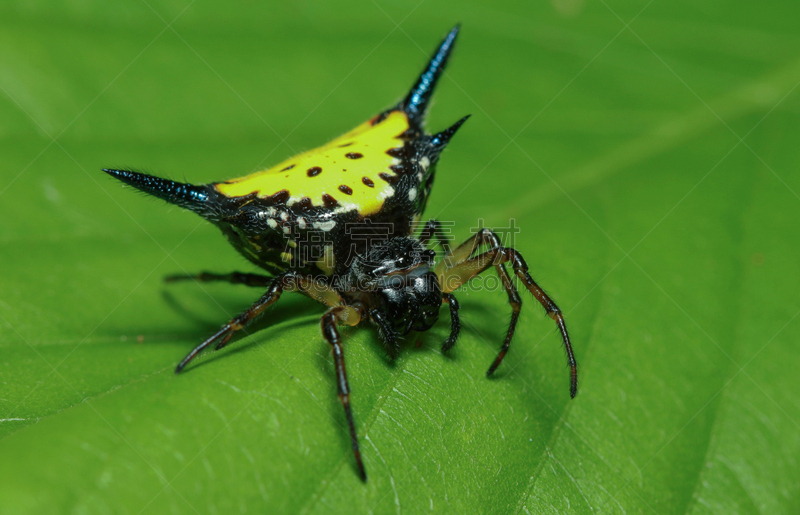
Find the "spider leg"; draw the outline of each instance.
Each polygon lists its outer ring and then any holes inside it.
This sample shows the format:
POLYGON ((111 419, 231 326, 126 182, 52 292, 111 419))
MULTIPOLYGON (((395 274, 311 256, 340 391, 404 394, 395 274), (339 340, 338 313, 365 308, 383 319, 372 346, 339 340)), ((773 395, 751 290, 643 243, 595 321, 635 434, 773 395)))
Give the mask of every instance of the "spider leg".
POLYGON ((192 350, 177 366, 175 372, 178 373, 198 354, 207 347, 216 342, 218 342, 216 349, 224 347, 236 332, 242 329, 265 311, 270 306, 279 299, 286 286, 293 281, 294 275, 290 273, 286 273, 273 279, 264 295, 249 308, 225 324, 221 329, 192 350))
MULTIPOLYGON (((430 239, 435 237, 442 248, 442 259, 439 263, 443 266, 452 266, 452 253, 449 238, 442 229, 442 225, 438 220, 430 219, 426 224, 420 233, 418 239, 426 246, 430 239)), ((458 312, 460 308, 459 303, 452 294, 443 293, 443 302, 449 303, 451 320, 451 331, 449 336, 442 344, 442 352, 448 352, 455 344, 460 332, 460 320, 458 312)))
MULTIPOLYGON (((518 322, 522 304, 522 300, 512 280, 508 273, 504 263, 497 259, 493 259, 494 266, 507 294, 512 311, 508 329, 503 343, 497 357, 490 367, 487 371, 487 376, 491 376, 503 360, 508 350, 518 322)), ((488 244, 491 250, 499 250, 503 248, 500 238, 492 231, 488 229, 482 229, 476 236, 476 240, 481 244, 488 244)))
POLYGON ((540 303, 544 308, 548 316, 556 322, 562 337, 570 368, 571 385, 570 390, 571 397, 574 398, 577 393, 577 386, 578 382, 577 371, 577 364, 575 359, 566 325, 562 312, 555 303, 541 288, 534 280, 528 272, 528 266, 524 259, 519 252, 512 248, 506 248, 504 252, 506 259, 511 261, 514 271, 517 276, 531 293, 540 303))
MULTIPOLYGON (((440 284, 444 273, 458 265, 463 263, 469 259, 483 243, 485 238, 483 233, 487 230, 483 229, 454 249, 448 251, 445 255, 443 259, 438 262, 434 270, 436 274, 440 279, 440 284)), ((448 290, 452 292, 455 288, 448 290)))
POLYGON ((350 402, 350 390, 348 384, 344 358, 340 335, 336 327, 337 321, 343 322, 349 325, 355 325, 362 319, 359 311, 350 306, 339 306, 332 308, 325 313, 321 319, 321 327, 323 335, 332 348, 337 378, 338 397, 344 409, 350 433, 352 447, 361 480, 365 482, 367 478, 359 447, 355 425, 350 402))
POLYGON ((436 269, 443 292, 450 293, 477 275, 494 265, 508 295, 512 311, 511 321, 502 347, 497 357, 488 370, 487 375, 493 374, 506 355, 517 324, 522 301, 504 265, 506 262, 510 262, 516 275, 544 308, 548 316, 555 321, 561 334, 570 368, 570 394, 573 398, 577 392, 577 366, 566 325, 562 312, 552 300, 538 285, 529 274, 527 265, 519 252, 512 248, 503 247, 497 235, 488 229, 483 229, 451 253, 456 263, 449 267, 439 265, 436 269), (491 248, 482 254, 471 257, 482 244, 488 244, 491 248))
POLYGON ((445 352, 449 351, 455 344, 460 332, 460 323, 459 312, 460 306, 454 295, 450 293, 443 293, 443 302, 447 302, 449 304, 451 320, 451 325, 450 334, 446 340, 442 343, 442 351, 445 352))
POLYGON ((503 360, 508 350, 510 343, 515 331, 522 305, 522 301, 517 290, 503 263, 495 266, 500 277, 503 283, 503 286, 508 296, 512 312, 506 336, 498 356, 487 371, 487 376, 491 376, 503 360))
MULTIPOLYGON (((311 298, 329 306, 335 306, 341 303, 342 299, 330 286, 310 278, 300 276, 290 271, 269 280, 268 288, 264 295, 249 308, 229 321, 218 331, 192 350, 179 364, 176 368, 176 373, 180 372, 194 357, 206 348, 216 342, 215 350, 219 350, 227 345, 236 332, 240 331, 260 316, 264 311, 278 300, 284 291, 299 292, 311 298)), ((247 276, 253 276, 253 274, 241 274, 247 276)))
POLYGON ((478 233, 461 245, 447 257, 451 262, 446 279, 440 273, 440 280, 445 280, 452 282, 454 278, 459 284, 454 287, 441 282, 444 291, 452 291, 472 277, 481 273, 490 266, 494 266, 505 290, 512 310, 509 326, 498 357, 487 372, 487 376, 492 375, 506 354, 515 331, 522 305, 522 300, 501 259, 485 259, 493 255, 483 255, 469 259, 483 245, 489 245, 488 253, 503 248, 500 238, 493 231, 486 229, 481 229, 478 233), (456 273, 454 269, 461 269, 456 273))
POLYGON ((377 325, 390 357, 393 360, 399 357, 401 349, 399 344, 397 331, 394 329, 380 310, 375 309, 369 312, 369 316, 377 325))
POLYGON ((217 274, 203 271, 198 274, 179 274, 169 275, 164 278, 164 282, 174 282, 190 280, 201 282, 215 282, 213 281, 228 282, 234 284, 243 284, 247 286, 255 286, 264 287, 268 286, 272 283, 273 278, 258 274, 234 272, 227 274, 217 274))
MULTIPOLYGON (((284 291, 298 292, 320 303, 331 307, 338 306, 343 303, 343 299, 339 295, 332 287, 315 279, 286 273, 290 276, 283 287, 284 291)), ((223 348, 229 341, 233 334, 231 333, 217 344, 215 351, 223 348)))

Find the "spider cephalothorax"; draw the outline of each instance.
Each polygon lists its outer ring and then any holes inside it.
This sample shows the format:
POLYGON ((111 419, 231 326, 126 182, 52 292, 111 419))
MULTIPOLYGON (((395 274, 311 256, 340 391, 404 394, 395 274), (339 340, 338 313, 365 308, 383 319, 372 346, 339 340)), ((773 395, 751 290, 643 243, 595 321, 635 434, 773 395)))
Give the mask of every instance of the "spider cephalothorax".
POLYGON ((436 252, 425 248, 419 240, 411 237, 396 237, 373 245, 363 254, 356 256, 337 288, 341 295, 352 303, 361 302, 370 319, 378 326, 391 357, 397 357, 400 351, 398 336, 404 336, 412 330, 425 331, 431 328, 436 321, 442 304, 442 294, 438 279, 432 271, 436 252))
POLYGON ((233 335, 258 317, 286 291, 301 293, 329 307, 321 319, 322 334, 333 350, 339 397, 345 410, 359 474, 366 479, 353 417, 338 324, 357 325, 364 320, 375 323, 392 358, 400 354, 399 338, 411 331, 426 331, 436 323, 441 306, 448 303, 451 322, 449 335, 442 345, 443 352, 453 347, 459 334, 459 304, 452 293, 478 274, 494 267, 513 311, 503 344, 486 375, 491 375, 502 362, 514 334, 522 302, 505 264, 510 264, 516 277, 544 308, 558 326, 567 354, 571 377, 570 393, 573 398, 577 390, 577 368, 562 312, 529 275, 527 263, 515 249, 503 246, 495 233, 484 228, 452 251, 439 223, 431 219, 417 235, 413 229, 426 207, 440 153, 468 117, 462 118, 445 131, 430 135, 423 128, 427 106, 452 50, 458 31, 458 26, 447 35, 408 94, 399 103, 325 145, 245 177, 203 185, 184 184, 133 171, 106 169, 107 173, 147 193, 193 211, 218 226, 229 241, 246 258, 270 275, 241 273, 170 276, 167 280, 223 281, 267 288, 259 300, 190 352, 175 369, 179 373, 200 351, 214 344, 216 350, 225 346, 233 335), (426 247, 433 238, 441 245, 441 258, 426 247))

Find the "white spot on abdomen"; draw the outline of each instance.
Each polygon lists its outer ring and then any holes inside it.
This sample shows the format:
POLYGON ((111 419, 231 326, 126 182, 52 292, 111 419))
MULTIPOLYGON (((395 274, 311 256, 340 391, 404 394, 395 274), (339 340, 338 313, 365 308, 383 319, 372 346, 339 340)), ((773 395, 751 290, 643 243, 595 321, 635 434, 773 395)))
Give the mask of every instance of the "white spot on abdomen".
POLYGON ((333 219, 328 221, 322 222, 314 222, 313 225, 315 228, 327 232, 331 230, 335 227, 336 223, 333 219))
POLYGON ((380 198, 384 200, 394 195, 395 191, 391 186, 387 186, 384 191, 383 190, 380 194, 380 198))

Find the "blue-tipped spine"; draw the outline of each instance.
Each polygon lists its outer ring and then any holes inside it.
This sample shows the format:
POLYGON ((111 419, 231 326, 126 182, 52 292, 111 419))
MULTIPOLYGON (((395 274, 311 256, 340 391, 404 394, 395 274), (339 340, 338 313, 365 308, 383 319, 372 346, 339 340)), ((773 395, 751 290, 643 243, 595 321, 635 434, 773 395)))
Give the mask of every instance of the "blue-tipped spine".
POLYGON ((397 108, 404 111, 408 116, 411 124, 421 128, 424 122, 425 114, 436 85, 444 70, 452 51, 452 50, 461 25, 456 25, 447 35, 441 43, 424 70, 406 97, 398 104, 397 108))
POLYGON ((209 199, 209 186, 199 186, 183 183, 161 178, 138 172, 114 169, 103 169, 103 171, 125 183, 132 186, 141 191, 166 201, 202 215, 207 212, 207 203, 209 199))
POLYGON ((465 121, 469 119, 471 115, 466 115, 450 127, 439 133, 430 136, 430 143, 434 148, 443 149, 448 143, 465 121))

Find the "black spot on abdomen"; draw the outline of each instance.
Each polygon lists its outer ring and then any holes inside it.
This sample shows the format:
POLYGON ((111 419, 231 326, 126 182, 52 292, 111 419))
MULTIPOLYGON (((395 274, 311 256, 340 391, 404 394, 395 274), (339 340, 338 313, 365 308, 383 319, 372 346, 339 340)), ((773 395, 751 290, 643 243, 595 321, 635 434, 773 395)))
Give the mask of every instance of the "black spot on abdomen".
POLYGON ((379 175, 380 178, 390 184, 393 185, 397 182, 399 178, 398 176, 394 176, 390 174, 385 172, 381 172, 379 175))
POLYGON ((355 152, 352 152, 345 154, 345 158, 346 157, 350 159, 359 159, 363 157, 363 154, 355 152))
POLYGON ((340 185, 338 188, 340 191, 348 195, 352 195, 353 191, 349 186, 345 185, 340 185))
POLYGON ((329 194, 326 193, 322 195, 322 200, 326 208, 333 208, 338 206, 339 205, 337 200, 329 194))
POLYGON ((280 204, 284 203, 288 200, 290 196, 289 191, 284 189, 268 197, 267 196, 267 200, 271 202, 276 204, 280 204))
POLYGON ((312 167, 307 170, 307 173, 308 177, 314 177, 320 174, 322 171, 321 167, 312 167))
POLYGON ((312 202, 310 198, 308 197, 303 197, 296 205, 298 210, 302 212, 306 212, 310 210, 312 207, 312 202))

